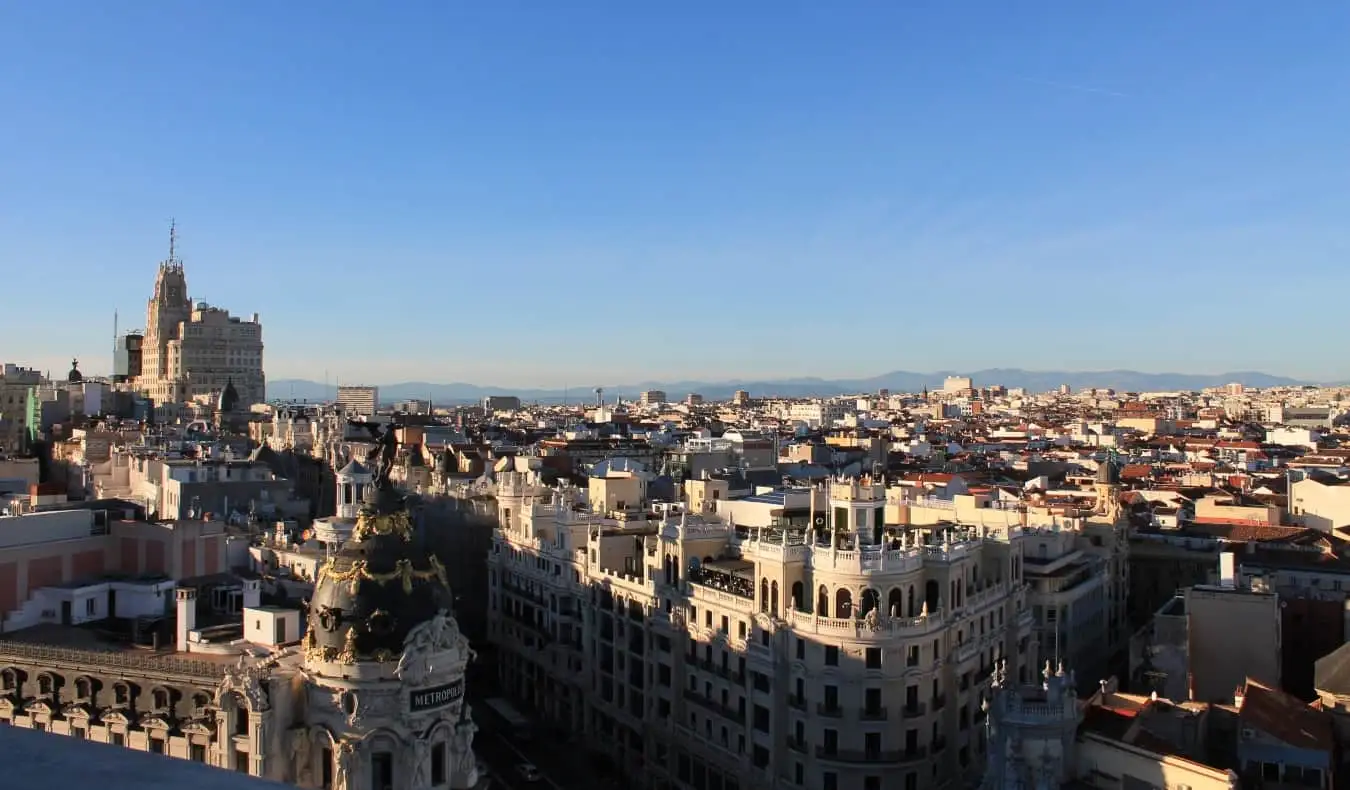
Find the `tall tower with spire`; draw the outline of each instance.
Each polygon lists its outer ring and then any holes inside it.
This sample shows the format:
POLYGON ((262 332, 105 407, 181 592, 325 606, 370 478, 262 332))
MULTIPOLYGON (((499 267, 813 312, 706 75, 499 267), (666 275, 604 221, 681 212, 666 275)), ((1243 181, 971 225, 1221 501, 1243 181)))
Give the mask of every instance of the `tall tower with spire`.
POLYGON ((170 223, 168 258, 160 262, 153 292, 147 306, 146 335, 143 345, 142 368, 143 376, 161 381, 169 377, 171 370, 169 342, 177 338, 177 328, 180 322, 189 320, 191 313, 191 302, 188 293, 183 265, 176 255, 176 224, 170 223))

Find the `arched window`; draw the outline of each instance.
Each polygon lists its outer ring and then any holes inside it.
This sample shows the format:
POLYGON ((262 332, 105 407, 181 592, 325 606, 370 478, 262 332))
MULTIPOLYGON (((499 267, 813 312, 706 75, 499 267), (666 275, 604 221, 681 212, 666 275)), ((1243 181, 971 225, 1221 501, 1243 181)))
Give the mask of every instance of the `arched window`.
POLYGON ((75 682, 76 694, 76 698, 82 700, 88 700, 92 698, 93 694, 93 690, 92 683, 88 677, 78 677, 75 682))
POLYGON ((762 579, 760 587, 760 603, 762 612, 769 612, 769 584, 767 579, 762 579))
POLYGON ((155 688, 152 693, 152 701, 154 710, 167 710, 170 706, 170 694, 165 688, 155 688))
POLYGON ((818 592, 816 610, 817 616, 829 617, 829 594, 825 585, 820 585, 818 592))
POLYGON ((919 613, 919 607, 916 601, 915 590, 915 586, 911 584, 907 589, 907 604, 906 609, 908 617, 916 617, 919 613))
POLYGON ((131 696, 131 689, 128 683, 123 682, 119 682, 114 685, 114 700, 115 704, 124 705, 130 704, 131 696))
POLYGON ((905 612, 903 594, 900 588, 892 588, 888 594, 887 609, 887 614, 893 617, 900 617, 905 616, 905 612))
POLYGON ((213 698, 208 692, 200 691, 193 695, 193 704, 195 709, 199 712, 203 711, 211 706, 213 698))
POLYGON ((38 676, 39 695, 50 695, 54 692, 55 684, 53 676, 48 673, 43 673, 38 676))
POLYGON ((836 593, 835 618, 848 618, 852 616, 853 610, 853 605, 851 593, 847 588, 840 588, 836 593))
POLYGON ((808 604, 804 597, 804 586, 802 582, 798 581, 793 583, 791 590, 792 601, 792 605, 795 610, 799 612, 806 612, 808 604))
POLYGON ((246 700, 239 693, 233 693, 231 697, 234 709, 233 716, 234 725, 233 730, 235 735, 242 735, 247 736, 249 733, 249 721, 250 717, 246 700))
POLYGON ((776 580, 771 582, 770 587, 770 603, 769 610, 772 615, 777 616, 779 611, 779 590, 778 583, 776 580))
POLYGON ((930 614, 935 614, 940 608, 940 584, 935 580, 929 580, 925 586, 925 603, 930 614))
POLYGON ((859 612, 860 616, 866 616, 878 607, 880 598, 879 593, 873 589, 869 588, 863 590, 861 598, 859 612))
POLYGON ((6 692, 12 692, 17 691, 19 685, 17 672, 12 669, 4 669, 0 674, 0 689, 6 692))

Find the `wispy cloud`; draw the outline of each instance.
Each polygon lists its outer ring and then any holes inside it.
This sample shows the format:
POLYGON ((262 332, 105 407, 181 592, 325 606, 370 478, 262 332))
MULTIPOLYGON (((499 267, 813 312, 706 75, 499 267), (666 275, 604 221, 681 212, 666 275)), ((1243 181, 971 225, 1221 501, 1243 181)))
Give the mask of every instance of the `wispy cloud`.
POLYGON ((1129 94, 1093 87, 1013 75, 1014 79, 1031 84, 1040 85, 1059 89, 1124 98, 1130 98, 1129 94))

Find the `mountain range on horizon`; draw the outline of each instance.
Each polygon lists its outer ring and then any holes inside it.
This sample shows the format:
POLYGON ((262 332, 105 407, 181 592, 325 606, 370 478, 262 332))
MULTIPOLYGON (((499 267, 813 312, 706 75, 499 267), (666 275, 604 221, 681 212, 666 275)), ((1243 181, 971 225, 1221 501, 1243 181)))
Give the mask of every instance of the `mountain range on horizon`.
MULTIPOLYGON (((811 377, 713 382, 703 381, 645 382, 603 387, 606 400, 612 402, 617 396, 632 401, 645 390, 663 390, 672 401, 680 400, 690 393, 697 393, 709 400, 727 400, 738 390, 746 390, 754 397, 819 397, 874 392, 885 389, 895 392, 918 392, 924 388, 939 389, 948 376, 969 376, 977 387, 995 385, 1045 393, 1066 384, 1076 391, 1088 387, 1109 388, 1124 392, 1146 392, 1195 390, 1235 383, 1257 388, 1311 384, 1315 383, 1252 371, 1229 372, 1217 374, 1147 373, 1129 370, 1089 371, 1031 371, 1019 369, 987 369, 973 372, 938 371, 926 373, 898 371, 861 379, 826 379, 811 377)), ((516 396, 527 402, 578 402, 594 400, 592 388, 557 389, 484 386, 461 382, 435 383, 418 381, 378 385, 381 403, 430 398, 434 403, 472 403, 490 395, 516 396)), ((335 399, 337 387, 303 379, 281 379, 267 382, 267 396, 272 400, 323 402, 335 399)))

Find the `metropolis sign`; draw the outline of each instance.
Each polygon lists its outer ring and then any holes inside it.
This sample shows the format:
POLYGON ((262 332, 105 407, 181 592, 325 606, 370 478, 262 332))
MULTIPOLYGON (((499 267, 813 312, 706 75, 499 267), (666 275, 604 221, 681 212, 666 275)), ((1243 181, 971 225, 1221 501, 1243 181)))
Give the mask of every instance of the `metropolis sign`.
POLYGON ((460 679, 453 682, 430 688, 413 690, 409 692, 409 705, 411 712, 425 712, 448 706, 462 699, 464 692, 464 680, 460 679))

